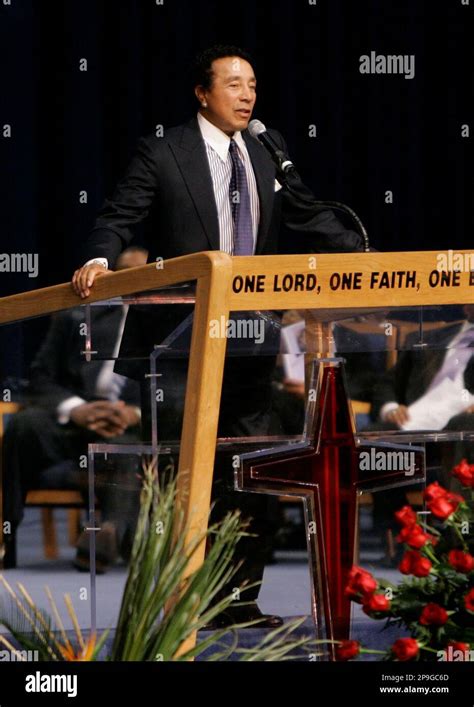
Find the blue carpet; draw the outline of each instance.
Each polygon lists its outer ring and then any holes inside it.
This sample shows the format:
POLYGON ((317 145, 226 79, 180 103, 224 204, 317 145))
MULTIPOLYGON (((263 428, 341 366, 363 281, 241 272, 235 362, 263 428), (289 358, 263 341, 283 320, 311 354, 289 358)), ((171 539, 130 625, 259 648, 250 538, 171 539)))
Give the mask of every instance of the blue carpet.
MULTIPOLYGON (((28 509, 26 518, 21 526, 18 545, 18 569, 3 572, 5 576, 13 585, 19 581, 23 583, 38 605, 48 610, 49 606, 44 591, 45 584, 50 587, 60 607, 63 620, 67 629, 72 629, 72 623, 63 606, 62 597, 66 592, 70 594, 82 628, 87 630, 91 624, 91 611, 89 575, 76 572, 71 565, 75 550, 67 545, 66 515, 63 511, 56 511, 60 557, 55 560, 46 560, 42 553, 40 515, 38 509, 28 509)), ((267 566, 259 600, 259 604, 263 612, 282 615, 286 621, 296 617, 306 617, 305 622, 294 635, 315 636, 311 613, 310 583, 305 551, 286 551, 276 553, 277 563, 267 566)), ((106 574, 97 577, 97 626, 99 630, 111 629, 115 626, 126 576, 126 567, 118 565, 106 574)), ((403 634, 397 629, 384 630, 384 622, 374 621, 365 616, 358 606, 354 605, 352 633, 352 638, 369 648, 384 650, 403 634)), ((395 581, 401 576, 393 570, 382 569, 375 560, 382 555, 382 548, 371 531, 370 522, 367 512, 364 508, 361 520, 361 565, 375 574, 395 581)), ((267 631, 256 628, 240 630, 238 636, 239 647, 253 647, 266 635, 267 631)), ((210 634, 201 631, 199 637, 203 640, 210 634)), ((200 659, 209 658, 209 650, 200 659)), ((372 656, 363 656, 367 660, 374 660, 372 656)), ((230 635, 225 641, 233 640, 230 635)))

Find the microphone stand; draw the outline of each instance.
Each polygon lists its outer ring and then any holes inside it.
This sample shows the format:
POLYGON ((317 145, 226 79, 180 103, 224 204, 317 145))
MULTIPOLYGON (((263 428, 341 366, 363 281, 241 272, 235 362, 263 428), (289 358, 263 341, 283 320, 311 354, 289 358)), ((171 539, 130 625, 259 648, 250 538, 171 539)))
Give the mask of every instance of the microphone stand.
MULTIPOLYGON (((370 246, 368 234, 361 220, 352 208, 341 202, 335 201, 321 201, 310 198, 306 198, 307 203, 313 206, 320 206, 324 208, 332 208, 343 212, 350 216, 355 224, 359 233, 362 237, 364 242, 364 252, 370 252, 370 246)), ((279 177, 288 189, 295 197, 304 201, 305 197, 300 192, 296 192, 292 187, 289 177, 292 177, 301 181, 300 177, 293 165, 282 151, 279 150, 275 153, 278 158, 279 177)))

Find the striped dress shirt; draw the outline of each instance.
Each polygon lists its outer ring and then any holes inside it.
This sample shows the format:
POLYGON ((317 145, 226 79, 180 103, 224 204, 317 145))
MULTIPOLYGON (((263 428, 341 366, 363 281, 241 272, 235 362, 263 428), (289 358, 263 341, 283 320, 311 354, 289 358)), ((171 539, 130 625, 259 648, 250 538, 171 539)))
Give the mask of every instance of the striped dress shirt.
MULTIPOLYGON (((198 113, 197 117, 199 126, 205 145, 212 181, 218 216, 220 239, 220 250, 233 255, 234 239, 234 229, 229 192, 232 169, 232 161, 229 152, 230 138, 222 131, 198 113)), ((240 132, 235 132, 233 136, 238 148, 240 157, 245 169, 250 198, 250 203, 252 226, 253 252, 255 252, 259 221, 260 211, 257 185, 251 161, 244 141, 240 132)))

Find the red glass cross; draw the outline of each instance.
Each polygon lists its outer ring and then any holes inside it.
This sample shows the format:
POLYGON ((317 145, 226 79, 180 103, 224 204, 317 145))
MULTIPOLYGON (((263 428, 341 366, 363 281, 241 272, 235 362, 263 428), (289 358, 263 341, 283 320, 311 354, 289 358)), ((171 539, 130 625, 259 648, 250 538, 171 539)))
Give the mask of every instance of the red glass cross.
POLYGON ((242 454, 236 476, 236 488, 240 490, 298 497, 303 501, 312 584, 312 608, 319 635, 328 639, 344 639, 350 636, 350 602, 344 594, 347 575, 355 559, 356 550, 357 496, 364 492, 422 482, 425 477, 424 449, 417 447, 387 443, 371 443, 356 436, 352 412, 346 389, 342 365, 320 364, 313 403, 308 404, 306 440, 302 442, 291 443, 275 448, 242 454))

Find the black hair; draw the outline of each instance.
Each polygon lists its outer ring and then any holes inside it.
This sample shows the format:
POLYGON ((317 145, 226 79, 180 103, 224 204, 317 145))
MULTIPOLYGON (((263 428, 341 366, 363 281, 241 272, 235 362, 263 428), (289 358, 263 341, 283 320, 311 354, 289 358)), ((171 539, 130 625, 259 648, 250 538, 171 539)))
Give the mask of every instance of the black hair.
POLYGON ((215 45, 202 51, 195 57, 193 69, 193 73, 194 87, 201 86, 206 90, 210 89, 212 82, 212 62, 218 59, 228 57, 238 57, 243 59, 254 67, 254 62, 251 56, 247 51, 232 45, 215 45))

